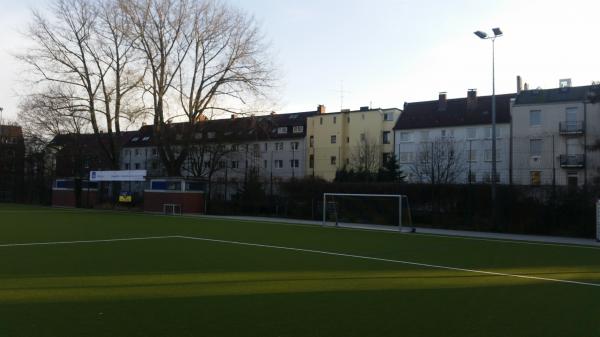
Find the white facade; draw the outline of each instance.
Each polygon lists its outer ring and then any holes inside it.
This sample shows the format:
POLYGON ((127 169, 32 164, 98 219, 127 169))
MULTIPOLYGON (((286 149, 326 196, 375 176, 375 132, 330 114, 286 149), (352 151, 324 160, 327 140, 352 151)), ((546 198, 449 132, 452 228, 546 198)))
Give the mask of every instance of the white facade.
MULTIPOLYGON (((463 126, 401 130, 395 130, 395 153, 403 173, 409 183, 421 183, 430 182, 428 176, 423 176, 418 161, 423 157, 424 153, 430 153, 429 148, 434 142, 442 140, 451 143, 456 155, 456 163, 454 167, 449 169, 456 171, 456 177, 453 182, 457 184, 474 183, 490 183, 492 178, 492 146, 491 125, 471 125, 463 126)), ((510 124, 497 124, 497 182, 507 184, 509 180, 510 124)))

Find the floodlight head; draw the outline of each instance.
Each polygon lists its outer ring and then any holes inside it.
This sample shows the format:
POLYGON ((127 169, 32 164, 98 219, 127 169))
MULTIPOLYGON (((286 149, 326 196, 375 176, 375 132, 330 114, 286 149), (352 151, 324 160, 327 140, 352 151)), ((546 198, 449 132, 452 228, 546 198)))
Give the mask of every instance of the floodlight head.
POLYGON ((487 34, 485 32, 479 31, 477 31, 473 33, 475 34, 475 35, 482 39, 486 39, 487 38, 487 34))
POLYGON ((503 34, 503 33, 500 28, 493 28, 494 35, 497 37, 502 36, 503 34))

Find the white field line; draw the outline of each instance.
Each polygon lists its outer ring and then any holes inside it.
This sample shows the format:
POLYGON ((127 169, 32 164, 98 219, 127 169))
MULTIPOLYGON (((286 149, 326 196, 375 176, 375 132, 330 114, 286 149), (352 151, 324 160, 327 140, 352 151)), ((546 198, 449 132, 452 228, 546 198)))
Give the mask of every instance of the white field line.
POLYGON ((324 251, 280 246, 233 241, 183 236, 179 236, 179 238, 202 241, 227 244, 274 249, 310 253, 333 256, 344 257, 367 260, 394 263, 422 267, 436 269, 440 269, 473 273, 495 276, 509 277, 516 278, 542 281, 589 286, 600 287, 600 284, 576 281, 556 279, 540 277, 506 273, 485 271, 481 270, 462 268, 422 263, 373 257, 324 251))
POLYGON ((102 243, 118 242, 131 241, 154 240, 181 238, 180 236, 157 236, 153 237, 138 237, 115 239, 109 239, 89 240, 67 241, 45 242, 22 243, 4 244, 0 244, 0 248, 5 248, 27 246, 40 246, 63 245, 81 244, 102 243))
MULTIPOLYGON (((374 229, 341 226, 336 228, 350 231, 362 231, 382 233, 393 235, 415 235, 425 237, 435 237, 461 240, 505 243, 519 245, 526 245, 573 248, 577 249, 596 250, 600 250, 600 247, 589 244, 567 243, 557 243, 537 241, 532 241, 524 239, 490 238, 471 236, 444 234, 422 233, 400 233, 397 231, 386 231, 374 229)), ((231 218, 215 216, 189 215, 184 214, 176 218, 204 220, 229 221, 240 222, 251 222, 265 224, 272 224, 297 227, 319 228, 323 228, 320 223, 311 224, 309 223, 296 223, 292 221, 295 219, 290 219, 289 222, 276 219, 272 221, 263 219, 257 220, 239 218, 235 217, 231 218)), ((42 213, 46 212, 65 213, 107 213, 125 215, 150 216, 167 217, 171 218, 173 216, 156 213, 129 213, 122 211, 78 209, 60 208, 50 208, 46 210, 34 210, 32 211, 42 213)), ((5 213, 30 213, 32 210, 0 210, 0 214, 5 213)), ((331 225, 324 228, 335 228, 331 225)))
POLYGON ((132 241, 152 240, 175 239, 183 239, 217 243, 234 245, 265 248, 308 253, 367 260, 384 262, 408 265, 436 269, 440 269, 480 274, 494 276, 508 277, 541 281, 597 287, 600 287, 600 284, 576 281, 547 278, 532 276, 495 272, 430 264, 399 260, 381 258, 341 253, 308 249, 262 244, 224 240, 185 236, 175 235, 171 236, 135 237, 130 238, 89 240, 67 241, 25 243, 1 244, 0 248, 31 246, 67 245, 76 244, 81 244, 104 243, 132 241))

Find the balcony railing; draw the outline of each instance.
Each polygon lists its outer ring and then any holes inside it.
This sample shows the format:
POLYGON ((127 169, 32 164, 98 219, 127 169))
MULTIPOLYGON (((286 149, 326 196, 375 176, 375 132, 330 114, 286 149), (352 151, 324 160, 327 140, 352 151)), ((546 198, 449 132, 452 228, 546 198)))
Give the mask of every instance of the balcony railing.
POLYGON ((561 134, 566 135, 572 135, 583 134, 585 131, 585 126, 583 122, 581 121, 569 121, 565 122, 561 122, 559 126, 559 130, 561 134))
POLYGON ((562 168, 581 168, 585 167, 585 155, 561 155, 560 158, 560 164, 562 168))

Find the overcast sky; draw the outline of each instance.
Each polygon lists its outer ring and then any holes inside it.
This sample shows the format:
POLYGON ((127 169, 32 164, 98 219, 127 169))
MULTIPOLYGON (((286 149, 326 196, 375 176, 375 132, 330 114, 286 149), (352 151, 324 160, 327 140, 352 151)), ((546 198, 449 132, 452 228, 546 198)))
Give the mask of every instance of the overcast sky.
MULTIPOLYGON (((516 76, 520 75, 533 87, 551 88, 557 86, 560 78, 573 78, 573 85, 586 85, 600 78, 600 49, 596 35, 600 27, 600 1, 586 0, 555 1, 481 0, 443 1, 355 0, 230 0, 233 4, 243 7, 257 18, 270 42, 283 77, 279 100, 281 112, 315 110, 318 104, 326 104, 328 111, 339 110, 341 105, 341 83, 344 87, 344 109, 370 105, 377 107, 402 107, 405 102, 436 99, 439 91, 447 91, 450 98, 466 96, 467 89, 476 88, 480 95, 491 94, 491 42, 479 40, 472 32, 479 29, 490 31, 492 27, 500 26, 506 35, 496 42, 497 92, 507 93, 516 91, 516 76)), ((18 32, 27 26, 31 6, 46 6, 47 0, 0 0, 0 23, 0 107, 4 107, 4 117, 15 119, 19 95, 26 91, 18 82, 22 75, 19 65, 10 54, 20 52, 25 44, 18 32)))

